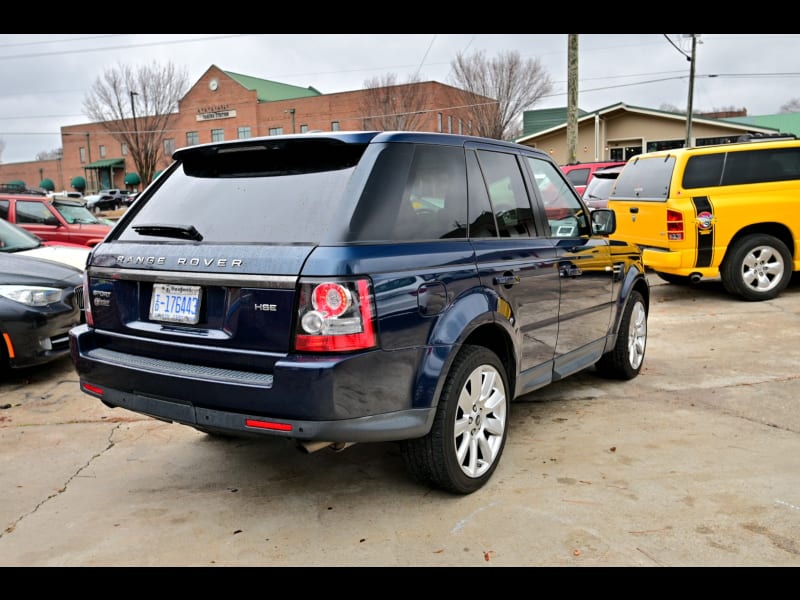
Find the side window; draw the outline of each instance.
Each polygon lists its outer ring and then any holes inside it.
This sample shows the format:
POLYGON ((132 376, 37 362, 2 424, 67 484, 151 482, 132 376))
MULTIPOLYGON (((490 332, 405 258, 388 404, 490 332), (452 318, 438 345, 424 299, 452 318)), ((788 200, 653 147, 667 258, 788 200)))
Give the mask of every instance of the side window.
POLYGON ((590 168, 577 168, 569 170, 566 175, 569 182, 574 186, 582 186, 587 184, 590 173, 590 168))
POLYGON ((16 204, 16 218, 18 223, 55 225, 59 225, 57 219, 47 208, 42 202, 31 202, 18 200, 16 204))
POLYGON ((507 153, 484 150, 478 150, 478 159, 499 231, 501 237, 534 236, 535 232, 533 214, 522 174, 516 155, 507 153))
POLYGON ((590 234, 590 229, 585 209, 570 186, 564 179, 559 169, 550 162, 533 157, 527 156, 526 161, 530 168, 537 195, 541 200, 545 211, 551 237, 572 237, 590 234))
POLYGON ((474 151, 467 151, 467 162, 469 197, 469 238, 498 237, 498 229, 492 209, 485 183, 474 151))
POLYGON ((445 146, 427 146, 421 145, 416 147, 409 171, 396 223, 394 236, 398 241, 419 239, 462 238, 466 237, 467 212, 467 197, 464 152, 462 148, 445 146))
POLYGON ((800 159, 800 148, 782 148, 777 149, 753 150, 727 153, 722 181, 722 185, 731 185, 788 180, 798 178, 797 164, 800 159))
POLYGON ((403 144, 389 144, 380 149, 360 197, 348 224, 349 232, 345 234, 348 241, 404 241, 463 238, 467 236, 467 181, 463 148, 450 146, 403 144))
POLYGON ((715 154, 702 155, 690 157, 687 162, 684 172, 682 186, 685 189, 689 189, 707 187, 720 185, 725 154, 723 151, 715 154))
POLYGON ((0 218, 8 220, 9 214, 9 200, 0 200, 0 218))

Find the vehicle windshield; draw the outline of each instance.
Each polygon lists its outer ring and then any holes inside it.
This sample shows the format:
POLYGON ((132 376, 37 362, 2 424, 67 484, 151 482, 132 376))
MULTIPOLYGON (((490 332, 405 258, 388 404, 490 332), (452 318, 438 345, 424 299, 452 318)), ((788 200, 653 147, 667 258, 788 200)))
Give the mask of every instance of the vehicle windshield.
POLYGON ((96 217, 83 205, 54 202, 53 205, 55 208, 69 224, 104 224, 96 217))
POLYGON ((0 252, 6 252, 10 253, 38 248, 42 245, 42 240, 33 234, 0 218, 0 252))

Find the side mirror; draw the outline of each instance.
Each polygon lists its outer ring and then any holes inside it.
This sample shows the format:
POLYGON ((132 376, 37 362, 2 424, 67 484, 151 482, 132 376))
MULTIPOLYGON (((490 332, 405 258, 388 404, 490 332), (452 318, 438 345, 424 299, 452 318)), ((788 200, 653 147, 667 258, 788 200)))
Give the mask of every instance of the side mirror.
POLYGON ((609 235, 614 233, 616 229, 616 220, 615 213, 612 209, 604 208, 599 208, 591 211, 592 230, 594 234, 603 235, 609 235))

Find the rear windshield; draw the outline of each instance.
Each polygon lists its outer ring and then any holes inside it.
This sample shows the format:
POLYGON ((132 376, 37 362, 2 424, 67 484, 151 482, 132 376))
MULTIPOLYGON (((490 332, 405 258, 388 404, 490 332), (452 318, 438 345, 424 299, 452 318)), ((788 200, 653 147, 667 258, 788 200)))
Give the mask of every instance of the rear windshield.
POLYGON ((675 158, 672 154, 660 157, 632 159, 625 166, 618 177, 610 198, 612 200, 631 199, 653 201, 665 201, 669 193, 670 182, 675 164, 675 158))
POLYGON ((323 239, 331 223, 340 211, 346 188, 366 145, 344 143, 337 140, 322 139, 294 140, 266 142, 241 145, 199 148, 178 154, 179 163, 141 207, 118 238, 123 241, 153 239, 152 235, 142 236, 133 229, 146 225, 164 225, 194 228, 206 243, 316 243, 323 239))

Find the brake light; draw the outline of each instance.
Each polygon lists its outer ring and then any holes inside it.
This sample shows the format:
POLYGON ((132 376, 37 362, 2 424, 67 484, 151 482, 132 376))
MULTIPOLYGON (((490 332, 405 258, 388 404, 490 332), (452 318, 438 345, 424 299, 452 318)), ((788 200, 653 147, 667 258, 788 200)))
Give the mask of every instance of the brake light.
POLYGON ((374 319, 374 303, 369 279, 347 280, 317 280, 303 279, 300 283, 298 299, 297 326, 295 338, 295 349, 299 351, 314 352, 336 352, 368 349, 377 346, 374 319))
POLYGON ((683 241, 685 233, 683 216, 681 212, 674 210, 668 209, 666 217, 667 223, 667 237, 669 241, 683 241))

